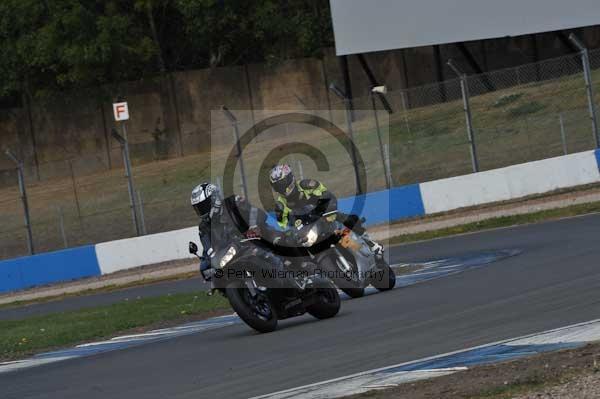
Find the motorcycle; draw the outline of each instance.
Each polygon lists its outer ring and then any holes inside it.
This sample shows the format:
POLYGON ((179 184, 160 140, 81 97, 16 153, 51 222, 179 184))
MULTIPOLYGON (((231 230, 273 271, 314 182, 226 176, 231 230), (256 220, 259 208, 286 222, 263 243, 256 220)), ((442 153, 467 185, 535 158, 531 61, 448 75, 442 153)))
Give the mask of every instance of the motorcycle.
POLYGON ((383 249, 380 245, 373 242, 365 235, 360 235, 336 219, 338 211, 327 212, 321 215, 315 212, 316 206, 308 206, 298 214, 293 215, 294 224, 296 229, 296 235, 304 238, 301 244, 307 251, 311 257, 313 262, 320 266, 323 273, 327 274, 342 291, 352 298, 357 298, 363 296, 367 286, 372 285, 379 291, 385 291, 393 289, 397 280, 394 272, 385 259, 383 249))
MULTIPOLYGON (((259 332, 266 333, 276 330, 279 320, 295 317, 308 313, 319 320, 333 317, 339 312, 341 301, 336 287, 330 280, 308 274, 285 280, 290 283, 283 287, 274 288, 270 287, 279 280, 264 272, 273 261, 274 256, 269 247, 259 238, 250 238, 231 243, 211 256, 211 269, 202 273, 205 280, 212 282, 213 288, 225 296, 238 316, 248 325, 259 332), (265 250, 256 251, 257 246, 265 250)), ((189 252, 202 260, 198 253, 198 246, 193 242, 189 242, 189 252)))

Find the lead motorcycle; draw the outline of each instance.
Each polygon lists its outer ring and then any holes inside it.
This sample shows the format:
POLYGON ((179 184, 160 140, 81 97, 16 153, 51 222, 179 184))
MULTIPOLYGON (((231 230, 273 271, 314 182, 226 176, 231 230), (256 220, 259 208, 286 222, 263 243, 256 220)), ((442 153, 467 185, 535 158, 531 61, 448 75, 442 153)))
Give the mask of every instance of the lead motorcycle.
MULTIPOLYGON (((238 316, 249 326, 262 333, 272 332, 277 329, 278 321, 308 313, 318 319, 333 318, 339 311, 341 303, 337 289, 331 280, 317 276, 305 271, 295 271, 293 279, 284 279, 289 283, 284 287, 273 288, 275 283, 272 266, 274 259, 273 248, 260 238, 248 238, 233 242, 211 256, 211 269, 202 273, 205 280, 210 280, 213 288, 225 296, 238 316), (257 247, 264 250, 257 251, 257 247)), ((198 248, 195 243, 189 242, 189 252, 202 260, 198 253, 198 248)))
POLYGON ((379 291, 391 290, 395 286, 396 278, 394 271, 388 264, 384 257, 383 247, 373 242, 365 235, 359 235, 336 218, 337 210, 321 214, 315 211, 319 206, 308 206, 293 216, 297 236, 305 238, 301 244, 309 254, 312 261, 320 266, 320 275, 325 275, 331 278, 342 291, 352 298, 357 298, 363 296, 367 286, 372 285, 379 291))

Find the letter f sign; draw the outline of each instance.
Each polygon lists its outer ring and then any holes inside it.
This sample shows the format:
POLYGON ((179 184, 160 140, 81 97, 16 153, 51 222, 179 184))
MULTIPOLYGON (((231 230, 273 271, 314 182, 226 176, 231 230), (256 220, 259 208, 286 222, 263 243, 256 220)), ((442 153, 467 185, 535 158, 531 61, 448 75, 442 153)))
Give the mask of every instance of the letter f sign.
POLYGON ((118 103, 114 103, 113 106, 113 110, 115 121, 122 121, 129 120, 129 115, 128 106, 127 102, 122 102, 118 103))

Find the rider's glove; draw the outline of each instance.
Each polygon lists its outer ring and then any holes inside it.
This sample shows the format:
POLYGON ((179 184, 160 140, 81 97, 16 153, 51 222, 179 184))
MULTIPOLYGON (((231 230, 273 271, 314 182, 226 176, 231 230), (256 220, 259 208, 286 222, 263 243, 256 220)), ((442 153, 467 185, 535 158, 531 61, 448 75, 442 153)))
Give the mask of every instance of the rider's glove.
POLYGON ((212 277, 211 273, 209 273, 209 272, 211 268, 211 263, 209 258, 204 256, 201 260, 200 265, 200 272, 206 281, 210 281, 212 277))
POLYGON ((261 236, 260 228, 257 226, 252 226, 246 231, 245 236, 245 237, 249 239, 252 238, 260 238, 261 236))

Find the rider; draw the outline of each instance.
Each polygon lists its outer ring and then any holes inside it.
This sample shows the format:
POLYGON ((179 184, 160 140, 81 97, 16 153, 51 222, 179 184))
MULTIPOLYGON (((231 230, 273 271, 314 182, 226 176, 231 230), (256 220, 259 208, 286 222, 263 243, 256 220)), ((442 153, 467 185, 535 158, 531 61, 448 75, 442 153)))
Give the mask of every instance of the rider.
MULTIPOLYGON (((316 180, 310 179, 305 179, 297 182, 290 166, 286 164, 279 164, 272 168, 269 176, 272 189, 278 194, 276 200, 275 211, 278 224, 282 229, 286 229, 290 224, 290 216, 299 211, 306 205, 311 205, 316 206, 315 212, 323 214, 329 211, 337 210, 337 198, 328 190, 324 184, 316 180)), ((360 219, 357 215, 347 214, 338 211, 332 220, 336 219, 355 232, 363 237, 373 251, 379 254, 383 253, 383 247, 369 238, 364 227, 361 225, 364 219, 360 219)))
MULTIPOLYGON (((199 218, 199 235, 203 250, 202 258, 200 266, 200 272, 207 281, 211 281, 215 270, 210 268, 211 260, 215 253, 222 249, 236 239, 260 237, 269 242, 275 244, 285 239, 285 235, 270 228, 266 222, 267 216, 265 212, 251 205, 242 197, 235 195, 222 199, 218 188, 210 183, 203 183, 194 188, 191 195, 191 204, 199 218)), ((268 264, 279 272, 284 270, 283 262, 280 258, 257 246, 255 250, 256 255, 263 258, 268 264)))
POLYGON ((298 211, 309 204, 317 207, 316 212, 323 213, 329 210, 333 210, 337 209, 337 199, 321 182, 311 179, 305 179, 297 182, 290 167, 288 164, 280 164, 271 169, 269 178, 272 189, 278 194, 276 199, 275 210, 278 224, 283 229, 287 228, 290 223, 290 217, 294 211, 298 211))
MULTIPOLYGON (((280 164, 271 169, 269 178, 272 189, 278 194, 276 199, 275 212, 279 226, 284 229, 290 225, 290 215, 308 205, 316 206, 315 212, 320 213, 337 210, 337 199, 334 194, 329 191, 323 183, 313 179, 305 179, 300 181, 296 181, 290 166, 286 164, 280 164)), ((337 218, 349 227, 354 229, 358 234, 364 234, 364 229, 361 225, 360 221, 356 215, 347 215, 338 211, 337 218)))

